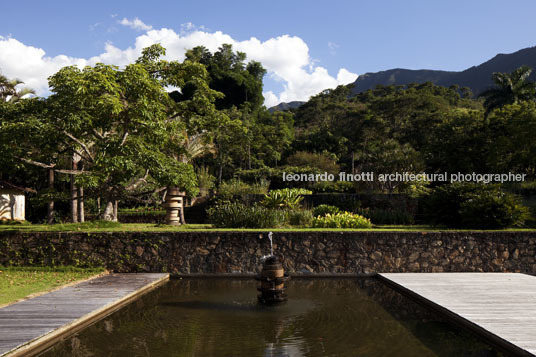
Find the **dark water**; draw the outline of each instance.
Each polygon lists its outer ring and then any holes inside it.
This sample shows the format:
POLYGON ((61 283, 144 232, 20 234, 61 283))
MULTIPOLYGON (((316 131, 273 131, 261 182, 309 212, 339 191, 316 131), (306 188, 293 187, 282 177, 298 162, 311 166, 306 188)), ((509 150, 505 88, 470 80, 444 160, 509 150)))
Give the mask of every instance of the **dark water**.
POLYGON ((435 356, 497 356, 491 348, 467 332, 459 330, 428 311, 373 279, 291 280, 288 285, 289 302, 269 308, 257 304, 256 281, 223 279, 186 279, 172 281, 47 351, 41 356, 203 356, 435 356))

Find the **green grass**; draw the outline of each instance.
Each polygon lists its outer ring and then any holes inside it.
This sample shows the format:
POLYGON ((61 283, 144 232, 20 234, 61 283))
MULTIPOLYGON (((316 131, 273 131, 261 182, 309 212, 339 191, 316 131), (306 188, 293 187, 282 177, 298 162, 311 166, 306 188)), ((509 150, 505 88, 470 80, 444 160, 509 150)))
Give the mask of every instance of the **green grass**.
POLYGON ((0 266, 0 306, 14 302, 31 294, 48 291, 76 281, 85 279, 103 272, 104 268, 94 268, 86 269, 71 267, 59 267, 55 268, 47 267, 4 267, 0 266))
MULTIPOLYGON (((165 232, 214 231, 228 232, 232 231, 243 232, 257 232, 262 231, 285 232, 296 232, 335 231, 333 232, 346 231, 428 231, 432 232, 445 231, 459 231, 463 232, 472 231, 482 231, 473 229, 453 229, 423 225, 390 225, 374 226, 373 228, 359 229, 341 229, 319 228, 304 228, 300 227, 286 228, 243 229, 229 228, 214 228, 210 225, 206 224, 190 224, 179 226, 170 226, 162 224, 129 223, 124 224, 113 222, 96 221, 76 224, 72 223, 48 225, 42 224, 8 224, 0 225, 0 231, 41 232, 165 232)), ((497 230, 500 231, 534 231, 534 228, 515 228, 513 229, 497 230)))

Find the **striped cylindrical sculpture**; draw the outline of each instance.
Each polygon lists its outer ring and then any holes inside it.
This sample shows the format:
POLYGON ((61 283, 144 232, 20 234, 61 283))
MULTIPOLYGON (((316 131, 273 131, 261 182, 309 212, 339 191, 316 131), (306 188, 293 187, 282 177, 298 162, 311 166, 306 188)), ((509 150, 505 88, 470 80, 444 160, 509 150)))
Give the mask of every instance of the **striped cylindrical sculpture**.
POLYGON ((181 211, 183 208, 183 201, 184 193, 179 191, 178 187, 170 187, 167 192, 165 205, 166 211, 166 219, 165 217, 166 224, 173 225, 181 225, 181 211))

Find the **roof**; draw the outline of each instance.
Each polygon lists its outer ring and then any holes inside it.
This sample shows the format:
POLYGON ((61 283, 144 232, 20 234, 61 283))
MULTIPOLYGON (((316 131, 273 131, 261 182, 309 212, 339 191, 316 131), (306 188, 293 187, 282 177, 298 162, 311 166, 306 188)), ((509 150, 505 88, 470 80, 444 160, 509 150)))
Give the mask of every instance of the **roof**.
POLYGON ((22 193, 36 193, 35 189, 21 187, 10 183, 5 181, 0 181, 0 190, 4 189, 5 190, 13 190, 18 191, 22 193))

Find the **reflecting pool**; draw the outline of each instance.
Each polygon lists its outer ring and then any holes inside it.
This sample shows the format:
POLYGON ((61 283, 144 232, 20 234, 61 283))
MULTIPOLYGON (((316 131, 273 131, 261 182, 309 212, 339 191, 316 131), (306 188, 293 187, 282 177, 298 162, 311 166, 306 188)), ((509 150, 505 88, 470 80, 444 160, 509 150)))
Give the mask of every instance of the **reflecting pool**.
POLYGON ((373 279, 293 279, 287 283, 288 302, 275 306, 262 306, 257 303, 256 281, 241 279, 183 279, 170 282, 50 349, 43 356, 273 356, 497 356, 497 352, 473 335, 450 324, 431 312, 373 279))

